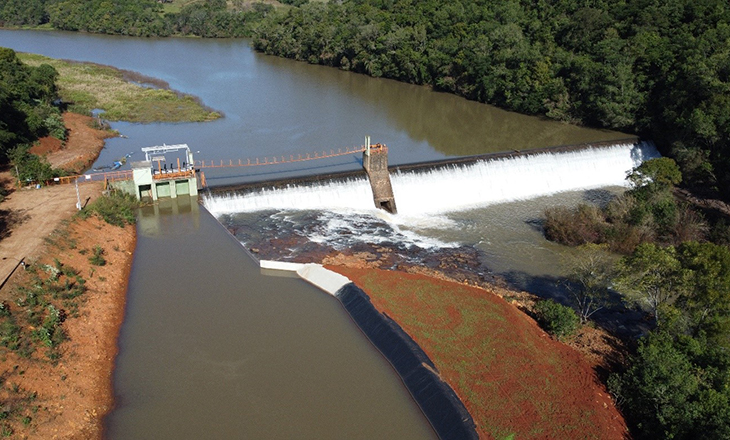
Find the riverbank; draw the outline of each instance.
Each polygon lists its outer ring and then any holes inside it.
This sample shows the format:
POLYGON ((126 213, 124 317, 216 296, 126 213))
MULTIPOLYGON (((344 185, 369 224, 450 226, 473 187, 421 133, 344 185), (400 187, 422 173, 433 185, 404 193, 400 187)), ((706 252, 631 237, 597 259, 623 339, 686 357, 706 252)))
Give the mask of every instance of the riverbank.
MULTIPOLYGON (((40 439, 101 439, 104 415, 113 407, 112 376, 117 348, 117 339, 124 313, 127 281, 135 245, 135 227, 121 228, 107 224, 94 217, 83 219, 75 217, 77 200, 74 185, 58 185, 39 189, 17 188, 11 171, 4 171, 0 177, 9 193, 0 206, 3 229, 0 241, 0 275, 4 281, 12 274, 0 291, 0 300, 4 305, 0 318, 0 412, 0 433, 11 438, 40 439), (90 259, 98 248, 103 250, 104 266, 95 265, 90 259), (66 273, 53 280, 48 270, 59 267, 66 273), (74 290, 67 290, 66 280, 74 290)), ((70 134, 64 145, 52 138, 43 138, 33 150, 45 156, 53 166, 74 173, 80 172, 97 158, 110 132, 91 128, 92 117, 67 113, 63 117, 70 134)), ((102 184, 97 182, 79 185, 79 192, 83 204, 91 203, 102 194, 102 184)))
POLYGON ((96 109, 102 109, 102 118, 112 121, 122 121, 143 123, 164 122, 201 122, 210 121, 220 118, 221 114, 203 105, 198 98, 170 89, 169 84, 161 80, 145 76, 138 73, 93 63, 61 60, 34 54, 18 53, 18 58, 28 65, 35 66, 48 63, 60 74, 57 82, 60 96, 73 112, 89 114, 96 109))
POLYGON ((41 139, 30 149, 31 153, 44 156, 53 168, 61 169, 71 174, 79 174, 90 167, 98 157, 100 152, 104 148, 105 139, 118 136, 115 131, 95 128, 96 120, 90 116, 67 112, 62 115, 64 124, 68 133, 66 143, 49 136, 41 139))
POLYGON ((38 256, 27 258, 28 269, 18 271, 3 290, 10 293, 11 299, 5 302, 11 314, 3 320, 4 341, 8 339, 9 321, 18 327, 19 349, 2 348, 2 386, 0 390, 0 400, 4 402, 2 430, 13 438, 36 439, 102 439, 103 418, 113 407, 112 374, 117 350, 117 339, 124 315, 127 282, 135 245, 135 226, 118 227, 110 225, 95 217, 86 219, 74 218, 46 238, 44 248, 38 256), (45 276, 47 267, 60 267, 74 272, 83 279, 84 292, 74 300, 63 294, 45 298, 46 306, 39 311, 41 323, 29 319, 31 307, 30 292, 36 292, 37 280, 45 276), (51 347, 36 342, 38 333, 52 316, 53 310, 58 310, 63 318, 60 324, 59 343, 51 347), (103 249, 104 265, 99 265, 90 258, 98 248, 103 249))
MULTIPOLYGON (((62 221, 71 217, 76 211, 77 196, 74 187, 69 185, 49 186, 38 190, 31 188, 17 188, 13 169, 0 170, 0 185, 4 186, 8 194, 0 205, 0 225, 2 229, 0 236, 0 280, 4 280, 21 259, 39 255, 45 236, 60 226, 62 221)), ((106 130, 99 130, 92 127, 93 118, 73 113, 64 113, 63 118, 68 130, 68 137, 64 145, 57 139, 50 137, 42 138, 30 151, 45 157, 52 167, 63 169, 73 174, 83 171, 87 165, 95 161, 104 145, 104 140, 115 134, 106 130)), ((85 183, 79 187, 79 197, 83 204, 90 203, 101 194, 102 188, 100 183, 85 183)), ((4 296, 5 290, 1 290, 0 300, 9 299, 4 296)))

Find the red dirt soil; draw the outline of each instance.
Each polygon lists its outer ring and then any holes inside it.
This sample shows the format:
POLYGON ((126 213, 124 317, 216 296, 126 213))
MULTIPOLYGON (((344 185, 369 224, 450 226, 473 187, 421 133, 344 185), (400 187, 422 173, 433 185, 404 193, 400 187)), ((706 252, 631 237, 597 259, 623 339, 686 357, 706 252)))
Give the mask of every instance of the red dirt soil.
MULTIPOLYGON (((75 220, 69 225, 67 239, 57 241, 73 241, 75 246, 48 246, 38 259, 38 263, 53 264, 54 258, 58 258, 64 266, 76 268, 86 281, 87 290, 82 296, 78 317, 69 316, 63 324, 68 339, 59 346, 61 357, 57 364, 50 362, 41 348, 26 359, 9 350, 1 350, 4 384, 12 384, 21 390, 38 394, 32 404, 41 408, 32 415, 32 423, 26 428, 17 423, 13 427, 18 438, 37 439, 72 439, 85 440, 102 438, 102 419, 113 407, 112 375, 117 349, 117 338, 124 314, 127 283, 135 244, 135 226, 121 228, 110 225, 97 218, 93 217, 86 220, 75 220), (88 258, 94 246, 101 246, 104 250, 105 266, 92 266, 88 258)), ((7 385, 0 389, 0 400, 7 402, 13 395, 7 385)), ((22 283, 27 274, 20 271, 13 281, 22 283)), ((11 303, 11 311, 22 312, 20 308, 11 303)))
POLYGON ((116 136, 114 132, 92 129, 93 117, 68 112, 63 114, 64 123, 68 130, 68 138, 65 144, 53 137, 47 137, 40 139, 38 143, 31 148, 31 152, 45 157, 54 168, 59 168, 72 173, 79 173, 86 169, 95 161, 104 145, 104 139, 116 136))
POLYGON ((628 436, 627 425, 590 365, 578 351, 551 338, 528 316, 496 295, 483 289, 417 274, 336 266, 330 268, 348 277, 367 292, 376 308, 396 321, 417 342, 433 361, 443 379, 454 389, 473 417, 481 438, 504 438, 514 433, 518 439, 575 438, 622 439, 628 436))
MULTIPOLYGON (((47 358, 43 349, 38 349, 28 358, 21 357, 16 353, 0 346, 0 412, 25 405, 25 413, 33 419, 26 425, 15 418, 3 420, 15 431, 10 438, 37 439, 68 439, 79 440, 102 439, 102 419, 113 407, 112 377, 117 347, 117 340, 124 313, 127 283, 136 241, 135 226, 121 228, 107 224, 98 219, 72 220, 67 227, 64 221, 70 219, 75 211, 76 192, 72 185, 58 185, 35 190, 14 189, 12 172, 0 173, 0 183, 5 183, 14 191, 0 206, 0 212, 7 210, 19 218, 9 224, 0 236, 0 254, 7 258, 0 261, 9 265, 7 270, 2 272, 4 278, 22 257, 29 263, 35 261, 52 264, 55 257, 65 265, 76 268, 85 280, 88 291, 83 294, 78 317, 69 316, 62 325, 69 338, 59 346, 61 357, 55 364, 47 358), (91 266, 88 258, 96 245, 103 247, 106 266, 91 266), (60 240, 58 234, 48 235, 58 228, 67 232, 66 239, 60 240), (71 240, 75 244, 59 248, 50 243, 71 240), (33 396, 32 402, 20 403, 17 396, 33 396)), ((94 161, 111 133, 92 129, 90 117, 66 113, 64 119, 70 131, 65 145, 51 138, 44 139, 33 149, 46 155, 52 165, 78 173, 94 161)), ((15 286, 28 282, 28 272, 17 270, 0 292, 0 299, 8 302, 13 312, 23 312, 14 302, 15 286)), ((100 195, 102 189, 99 183, 80 184, 82 200, 93 199, 100 195)))

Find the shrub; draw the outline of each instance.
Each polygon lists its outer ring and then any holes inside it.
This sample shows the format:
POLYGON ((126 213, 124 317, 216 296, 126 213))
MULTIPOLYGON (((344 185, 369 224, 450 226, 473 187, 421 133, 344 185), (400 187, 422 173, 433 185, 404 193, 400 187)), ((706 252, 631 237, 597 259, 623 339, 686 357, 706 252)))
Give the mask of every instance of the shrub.
POLYGON ((603 236, 606 224, 604 215, 598 207, 583 204, 574 210, 563 207, 548 208, 545 212, 546 220, 544 226, 545 234, 548 239, 557 242, 568 245, 579 245, 589 243, 599 243, 603 241, 603 236))
POLYGON ((611 251, 623 254, 629 254, 633 252, 639 244, 646 242, 652 242, 656 239, 654 231, 650 226, 632 226, 626 223, 620 222, 613 225, 607 230, 606 239, 611 251))
POLYGON ((29 152, 29 146, 18 146, 9 152, 8 155, 11 160, 12 164, 16 166, 19 174, 16 176, 20 183, 33 182, 45 182, 52 179, 57 176, 62 175, 61 171, 53 169, 47 160, 29 152))
POLYGON ((561 305, 553 300, 548 299, 538 302, 535 307, 536 316, 539 323, 544 330, 559 339, 562 339, 571 335, 578 329, 580 321, 577 315, 573 309, 569 307, 561 305))
POLYGON ((89 257, 89 261, 92 265, 99 266, 103 266, 107 263, 106 262, 105 258, 103 257, 104 251, 104 249, 97 245, 94 249, 93 254, 93 255, 89 257))
POLYGON ((87 216, 92 213, 96 213, 105 221, 110 224, 117 226, 122 227, 126 224, 134 224, 136 220, 136 209, 140 204, 134 196, 118 190, 111 190, 108 194, 101 197, 94 201, 81 215, 87 216))
POLYGON ((0 345, 10 348, 12 350, 16 350, 19 346, 20 333, 21 329, 15 323, 11 318, 5 318, 0 323, 0 345))

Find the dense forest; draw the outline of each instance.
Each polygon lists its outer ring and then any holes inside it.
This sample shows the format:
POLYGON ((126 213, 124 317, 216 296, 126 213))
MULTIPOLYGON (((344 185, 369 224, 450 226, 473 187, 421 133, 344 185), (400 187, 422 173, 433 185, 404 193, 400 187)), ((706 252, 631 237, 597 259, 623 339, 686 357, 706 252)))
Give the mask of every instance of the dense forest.
POLYGON ((146 37, 178 35, 194 35, 204 37, 241 37, 253 35, 253 25, 275 9, 270 5, 259 3, 250 4, 241 0, 234 1, 229 8, 226 0, 216 0, 194 1, 182 7, 179 12, 163 14, 162 3, 152 0, 0 0, 0 24, 18 26, 35 26, 47 24, 56 29, 62 30, 146 37))
POLYGON ((635 132, 656 141, 663 152, 678 159, 688 183, 698 187, 729 188, 730 172, 730 8, 725 0, 638 0, 627 2, 594 0, 556 1, 457 0, 448 2, 400 0, 357 0, 341 2, 311 3, 269 18, 256 29, 254 46, 264 52, 353 71, 422 84, 522 113, 539 114, 565 121, 635 132))
MULTIPOLYGON (((657 329, 642 339, 625 372, 611 376, 609 386, 628 418, 636 438, 730 438, 730 225, 725 214, 712 218, 676 196, 680 184, 698 194, 730 198, 730 5, 724 0, 451 0, 346 0, 323 2, 288 0, 278 7, 241 0, 204 0, 188 3, 175 12, 164 13, 160 3, 149 0, 0 0, 0 24, 19 26, 47 25, 57 29, 138 36, 195 35, 205 37, 250 37, 257 51, 380 77, 424 85, 511 110, 573 123, 635 132, 653 141, 668 158, 647 162, 629 175, 632 189, 602 208, 585 205, 575 210, 557 209, 547 212, 545 229, 548 237, 566 244, 589 246, 568 277, 574 299, 573 307, 584 321, 615 292, 620 290, 623 302, 647 309, 657 329), (618 262, 599 256, 606 251, 620 255, 618 262)), ((21 67, 10 50, 0 52, 0 141, 3 155, 55 128, 53 71, 21 67)))
POLYGON ((609 379, 609 387, 632 425, 635 438, 711 439, 730 438, 730 272, 730 254, 728 228, 716 222, 711 229, 707 220, 708 212, 677 197, 676 185, 682 181, 682 173, 673 159, 664 157, 644 162, 629 174, 630 190, 612 199, 605 207, 584 204, 574 208, 557 207, 546 210, 545 233, 548 238, 569 245, 580 245, 565 281, 571 306, 564 311, 569 315, 575 310, 584 322, 599 309, 613 305, 633 307, 646 312, 655 329, 640 340, 637 352, 623 373, 616 373, 609 379))

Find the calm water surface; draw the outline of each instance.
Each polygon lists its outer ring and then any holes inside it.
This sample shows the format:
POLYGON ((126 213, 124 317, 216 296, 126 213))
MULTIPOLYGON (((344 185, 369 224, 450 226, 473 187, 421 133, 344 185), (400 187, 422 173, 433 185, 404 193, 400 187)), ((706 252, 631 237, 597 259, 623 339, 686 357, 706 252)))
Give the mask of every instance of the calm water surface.
MULTIPOLYGON (((390 147, 390 162, 396 164, 425 161, 447 157, 624 138, 625 134, 583 128, 508 112, 443 93, 436 93, 425 87, 410 85, 254 53, 246 40, 164 39, 146 39, 59 32, 0 30, 0 46, 61 58, 100 63, 135 71, 167 81, 172 88, 200 97, 205 104, 225 114, 225 118, 214 122, 189 124, 113 124, 127 139, 111 139, 96 165, 104 165, 144 146, 163 144, 188 143, 201 160, 235 159, 271 155, 289 155, 361 145, 366 134, 390 147)), ((354 155, 335 160, 312 162, 287 169, 281 167, 242 171, 205 172, 213 185, 235 181, 359 168, 359 163, 354 155)))
POLYGON ((437 437, 393 369, 357 328, 336 299, 296 278, 266 277, 236 241, 205 211, 199 209, 197 201, 184 197, 173 203, 168 199, 156 207, 144 208, 139 216, 137 249, 129 285, 127 311, 120 338, 120 349, 115 376, 117 407, 107 421, 108 439, 289 439, 296 438, 329 439, 425 439, 437 437))

